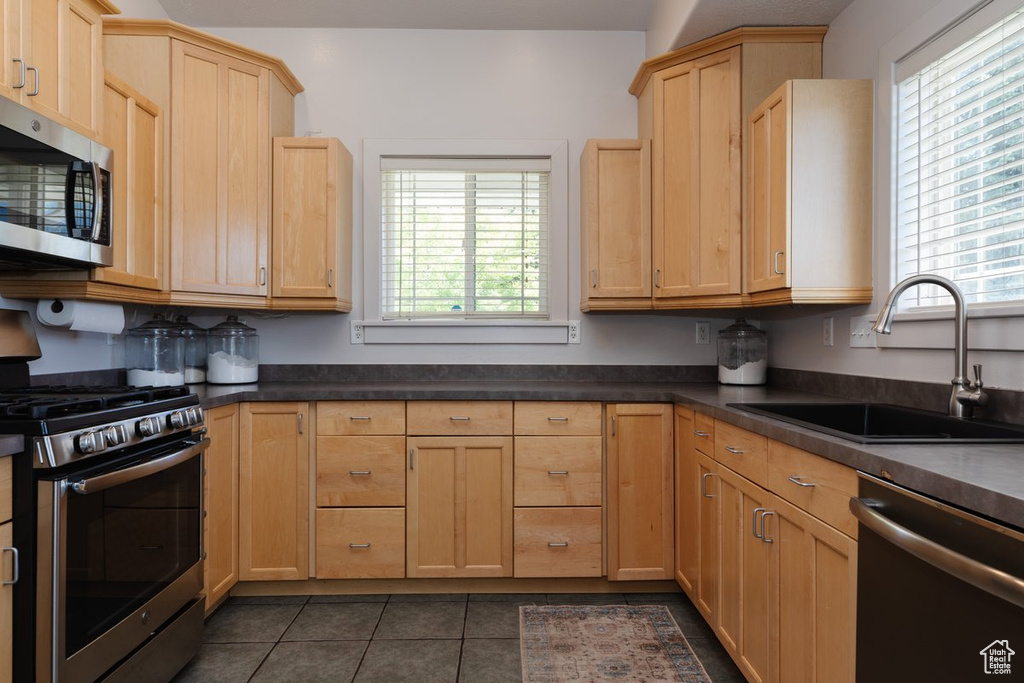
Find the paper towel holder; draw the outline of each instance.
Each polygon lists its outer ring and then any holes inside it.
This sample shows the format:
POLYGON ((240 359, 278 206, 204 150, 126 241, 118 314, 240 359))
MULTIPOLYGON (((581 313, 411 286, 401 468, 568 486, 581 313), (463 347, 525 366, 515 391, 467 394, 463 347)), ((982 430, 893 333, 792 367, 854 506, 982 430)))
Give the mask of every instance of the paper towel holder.
POLYGON ((0 310, 0 363, 25 362, 40 359, 41 351, 31 318, 27 311, 19 310, 0 310))

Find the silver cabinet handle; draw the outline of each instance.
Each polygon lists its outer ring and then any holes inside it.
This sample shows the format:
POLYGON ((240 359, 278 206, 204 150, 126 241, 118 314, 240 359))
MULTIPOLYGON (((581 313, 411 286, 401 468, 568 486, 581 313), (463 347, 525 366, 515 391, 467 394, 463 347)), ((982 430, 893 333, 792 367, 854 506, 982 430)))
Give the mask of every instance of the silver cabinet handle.
POLYGON ((371 416, 351 416, 349 417, 350 421, 367 421, 371 420, 371 416))
POLYGON ((414 470, 414 449, 410 449, 409 452, 409 468, 410 470, 414 470))
POLYGON ((945 547, 902 526, 875 510, 864 500, 851 497, 849 507, 854 516, 866 527, 879 536, 921 560, 960 580, 964 581, 984 591, 1024 609, 1024 580, 945 547))
POLYGON ((816 484, 801 481, 802 477, 794 475, 788 478, 790 482, 791 482, 801 487, 815 487, 816 484))
POLYGON ((779 257, 785 253, 781 251, 776 251, 778 252, 774 252, 774 258, 773 256, 774 261, 773 266, 774 273, 780 275, 785 273, 779 268, 779 257))
POLYGON ((19 65, 20 75, 20 82, 17 84, 11 87, 15 89, 20 89, 25 87, 26 83, 26 66, 24 60, 17 58, 11 60, 19 65))
POLYGON ((302 435, 304 431, 303 424, 303 413, 297 413, 297 420, 298 434, 302 435))
POLYGON ((595 269, 591 271, 591 283, 593 288, 596 288, 598 283, 597 274, 597 270, 595 269))
POLYGON ((660 288, 660 269, 656 269, 655 272, 654 285, 656 288, 660 288))
POLYGON ((15 584, 19 581, 20 575, 20 558, 18 549, 16 547, 6 546, 3 547, 1 552, 5 553, 10 552, 12 556, 13 568, 12 575, 12 579, 0 581, 0 585, 6 586, 15 584))
POLYGON ((611 435, 613 438, 616 434, 616 418, 613 414, 613 416, 611 416, 611 435))
POLYGON ((760 513, 766 512, 767 509, 762 507, 754 508, 752 515, 752 535, 756 538, 763 540, 763 516, 762 519, 762 530, 760 535, 757 530, 757 525, 759 514, 760 513))
POLYGON ((548 417, 547 420, 553 422, 566 422, 570 421, 568 417, 548 417))
POLYGON ((727 452, 735 454, 743 454, 746 452, 744 451, 736 448, 732 446, 726 446, 725 449, 727 452))
POLYGON ((558 475, 567 476, 569 473, 569 471, 563 471, 549 470, 547 473, 550 475, 558 475))
POLYGON ((353 470, 348 472, 352 476, 367 476, 371 475, 371 470, 353 470))
POLYGON ((333 269, 329 269, 328 271, 327 278, 327 283, 328 287, 332 287, 333 285, 333 269))
POLYGON ((705 438, 709 437, 711 433, 704 431, 698 430, 694 430, 694 435, 698 437, 705 438))
POLYGON ((715 496, 707 494, 706 482, 708 477, 712 476, 716 473, 710 472, 702 474, 702 478, 701 491, 703 497, 708 498, 714 498, 715 496))
POLYGON ((260 285, 265 287, 266 283, 266 267, 261 267, 260 270, 260 285))
POLYGON ((568 542, 549 542, 547 545, 550 547, 566 547, 570 546, 568 542))
POLYGON ((765 519, 769 516, 775 516, 775 511, 767 510, 761 513, 761 540, 766 543, 774 543, 774 540, 767 537, 765 525, 765 519))
POLYGON ((470 421, 472 417, 466 416, 452 416, 448 419, 451 421, 470 421))
POLYGON ((30 97, 36 96, 39 94, 40 84, 40 78, 38 68, 30 66, 26 69, 34 74, 34 89, 26 94, 30 97))
POLYGON ((353 549, 365 549, 371 547, 371 543, 349 543, 349 547, 353 549))

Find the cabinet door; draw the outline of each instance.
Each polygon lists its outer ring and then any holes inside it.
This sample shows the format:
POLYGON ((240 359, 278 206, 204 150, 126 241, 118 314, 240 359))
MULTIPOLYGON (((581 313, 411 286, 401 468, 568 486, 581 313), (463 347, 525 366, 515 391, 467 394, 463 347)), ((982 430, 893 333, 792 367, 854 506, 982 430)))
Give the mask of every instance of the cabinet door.
POLYGON ((697 578, 694 589, 694 603, 712 629, 717 629, 719 618, 719 593, 721 582, 721 568, 720 564, 721 546, 720 510, 719 505, 721 485, 718 475, 718 465, 708 456, 698 453, 696 456, 697 484, 700 488, 698 511, 698 532, 699 560, 697 578))
POLYGON ((582 296, 584 300, 612 298, 651 297, 651 281, 650 142, 646 140, 588 140, 581 159, 581 229, 583 242, 581 253, 582 296))
MULTIPOLYGON (((0 682, 5 682, 13 681, 13 649, 12 645, 13 623, 13 585, 0 584, 0 682)), ((12 581, 14 569, 12 565, 13 554, 8 551, 0 550, 0 581, 12 581)), ((0 524, 0 549, 12 547, 13 543, 13 523, 0 524)))
POLYGON ((697 463, 697 455, 694 445, 694 414, 691 409, 676 405, 674 409, 675 469, 675 580, 691 599, 696 599, 696 586, 698 579, 700 556, 700 476, 697 463))
POLYGON ((810 683, 850 683, 854 682, 857 542, 777 496, 771 495, 770 506, 776 513, 768 518, 765 534, 767 540, 771 540, 769 633, 771 638, 770 679, 774 681, 804 681, 810 683))
POLYGON ((172 162, 171 286, 176 291, 222 294, 265 295, 267 290, 269 187, 269 79, 267 70, 206 49, 172 40, 172 162))
POLYGON ((511 577, 513 568, 512 437, 418 437, 406 439, 409 452, 407 480, 407 577, 511 577))
POLYGON ((750 154, 748 195, 749 199, 749 224, 747 290, 753 292, 790 287, 790 271, 788 185, 789 142, 788 127, 789 89, 776 90, 771 100, 761 105, 763 110, 749 122, 750 154))
POLYGON ((352 157, 347 149, 336 138, 274 138, 273 169, 273 298, 338 299, 351 302, 351 184, 352 157))
POLYGON ((768 673, 768 653, 769 543, 761 539, 762 514, 767 511, 768 495, 766 491, 725 467, 718 466, 721 545, 720 566, 720 611, 716 632, 724 646, 750 681, 765 681, 768 673))
POLYGON ((113 215, 114 263, 111 267, 93 269, 93 280, 156 290, 161 289, 163 276, 164 238, 162 200, 162 159, 163 121, 159 108, 132 88, 109 73, 105 79, 103 141, 113 152, 116 165, 113 177, 113 215))
MULTIPOLYGON (((99 132, 101 128, 103 99, 103 66, 101 54, 102 38, 101 16, 86 3, 80 0, 60 0, 60 7, 62 22, 60 43, 61 47, 59 73, 60 101, 59 113, 88 132, 99 132)), ((36 60, 36 43, 33 47, 33 60, 36 60)), ((34 8, 41 4, 38 0, 32 3, 34 8)))
POLYGON ((739 48, 733 48, 657 72, 654 76, 653 219, 653 246, 656 286, 653 293, 656 298, 667 297, 739 294, 741 290, 741 124, 739 48))
POLYGON ((308 487, 308 436, 304 427, 309 408, 307 403, 267 403, 243 403, 240 409, 239 504, 239 580, 304 580, 309 578, 308 535, 309 502, 308 487))
POLYGON ((19 91, 24 85, 22 78, 24 64, 21 55, 21 22, 20 18, 21 4, 20 0, 0 0, 0 58, 4 62, 0 71, 0 95, 11 99, 18 100, 20 96, 19 91))
POLYGON ((205 487, 204 541, 206 556, 204 567, 204 582, 207 611, 215 606, 238 581, 238 501, 239 447, 239 410, 237 405, 227 405, 208 410, 205 414, 205 423, 209 431, 210 445, 204 455, 205 487))
POLYGON ((612 404, 607 406, 607 458, 608 580, 645 580, 670 579, 674 576, 673 539, 673 427, 672 406, 664 404, 612 404))

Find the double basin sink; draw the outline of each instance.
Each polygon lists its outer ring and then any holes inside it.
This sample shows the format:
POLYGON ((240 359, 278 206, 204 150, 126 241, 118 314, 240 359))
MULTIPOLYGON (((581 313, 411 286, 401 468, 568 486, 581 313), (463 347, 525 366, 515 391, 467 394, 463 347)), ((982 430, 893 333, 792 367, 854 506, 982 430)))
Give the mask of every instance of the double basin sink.
POLYGON ((729 403, 729 407, 770 417, 813 430, 860 443, 871 444, 965 443, 1024 443, 1024 427, 1010 424, 963 419, 936 412, 875 403, 729 403))

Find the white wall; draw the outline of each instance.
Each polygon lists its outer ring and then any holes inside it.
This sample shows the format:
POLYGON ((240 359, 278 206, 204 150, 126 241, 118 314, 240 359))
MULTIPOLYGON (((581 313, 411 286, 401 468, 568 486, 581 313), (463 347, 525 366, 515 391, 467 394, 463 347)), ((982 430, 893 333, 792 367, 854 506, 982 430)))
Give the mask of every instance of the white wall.
MULTIPOLYGON (((919 348, 849 348, 850 315, 876 314, 892 283, 890 278, 888 201, 876 196, 889 182, 887 122, 879 104, 878 77, 894 57, 884 58, 909 34, 926 25, 941 27, 970 5, 962 0, 856 0, 832 22, 824 41, 823 68, 825 78, 876 78, 876 162, 875 179, 876 206, 874 232, 874 303, 869 306, 826 310, 804 307, 765 314, 770 337, 770 365, 779 367, 923 381, 946 382, 953 377, 953 324, 951 319, 921 323, 895 321, 892 335, 880 343, 919 348), (827 315, 834 318, 836 346, 828 348, 822 346, 822 318, 827 315)), ((1009 351, 995 349, 1021 348, 1021 321, 990 317, 969 322, 970 363, 983 363, 985 383, 991 387, 1024 390, 1024 358, 1019 350, 1009 351)))
POLYGON ((654 0, 647 24, 645 53, 647 58, 651 58, 672 50, 679 46, 678 41, 680 33, 684 30, 687 20, 696 7, 696 0, 654 0))

